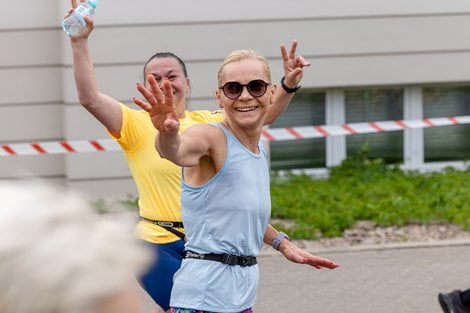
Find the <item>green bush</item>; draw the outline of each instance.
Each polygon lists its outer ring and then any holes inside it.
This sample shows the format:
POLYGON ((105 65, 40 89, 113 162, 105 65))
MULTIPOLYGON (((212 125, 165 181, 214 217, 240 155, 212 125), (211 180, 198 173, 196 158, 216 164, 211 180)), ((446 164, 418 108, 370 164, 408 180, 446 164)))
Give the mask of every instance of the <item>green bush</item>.
POLYGON ((293 221, 295 225, 287 229, 281 224, 276 225, 298 239, 310 239, 322 236, 327 237, 340 236, 344 230, 350 227, 358 220, 371 220, 382 226, 403 225, 410 223, 426 224, 431 222, 454 223, 470 230, 470 169, 459 171, 449 168, 439 172, 425 174, 403 171, 396 165, 388 165, 381 159, 370 160, 367 156, 367 147, 360 150, 358 154, 345 160, 340 166, 332 168, 328 179, 313 179, 307 175, 283 177, 274 174, 271 182, 272 217, 293 221))

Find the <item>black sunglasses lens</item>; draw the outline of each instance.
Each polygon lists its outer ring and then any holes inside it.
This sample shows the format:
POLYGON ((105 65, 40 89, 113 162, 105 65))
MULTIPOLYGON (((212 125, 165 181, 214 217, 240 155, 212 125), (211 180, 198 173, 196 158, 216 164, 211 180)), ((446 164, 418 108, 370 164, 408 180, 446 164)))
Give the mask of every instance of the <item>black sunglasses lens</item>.
POLYGON ((231 99, 235 99, 239 97, 241 95, 243 87, 240 83, 236 82, 227 82, 222 88, 224 93, 227 97, 231 99))
POLYGON ((247 85, 243 85, 238 82, 228 82, 221 87, 226 97, 230 99, 236 99, 242 94, 244 86, 246 86, 249 93, 254 97, 261 97, 266 93, 268 84, 262 80, 252 80, 247 85))
POLYGON ((254 80, 250 82, 249 82, 247 87, 250 94, 255 97, 260 97, 264 95, 267 89, 267 83, 261 80, 254 80))

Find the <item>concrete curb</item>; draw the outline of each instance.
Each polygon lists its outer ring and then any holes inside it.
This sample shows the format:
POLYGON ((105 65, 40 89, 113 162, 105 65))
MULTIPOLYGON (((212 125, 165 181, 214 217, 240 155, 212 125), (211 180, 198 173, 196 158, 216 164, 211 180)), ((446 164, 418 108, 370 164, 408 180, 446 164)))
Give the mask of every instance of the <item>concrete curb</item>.
MULTIPOLYGON (((303 241, 299 245, 308 252, 316 255, 327 254, 352 253, 371 251, 391 250, 406 249, 419 249, 454 246, 470 246, 470 238, 463 239, 446 240, 423 242, 411 242, 395 243, 371 245, 358 245, 334 247, 313 247, 319 243, 312 241, 310 242, 312 246, 309 247, 309 242, 303 241)), ((260 257, 279 255, 279 252, 267 246, 264 246, 260 253, 260 257)))

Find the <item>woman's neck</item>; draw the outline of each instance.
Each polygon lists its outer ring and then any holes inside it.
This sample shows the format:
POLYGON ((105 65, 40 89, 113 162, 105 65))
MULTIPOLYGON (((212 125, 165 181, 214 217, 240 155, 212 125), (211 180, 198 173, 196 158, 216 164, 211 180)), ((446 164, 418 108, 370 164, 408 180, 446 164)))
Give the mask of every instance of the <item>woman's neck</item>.
POLYGON ((237 138, 240 143, 253 153, 258 154, 259 150, 258 144, 261 137, 261 129, 246 129, 234 126, 233 126, 226 120, 220 123, 237 138))

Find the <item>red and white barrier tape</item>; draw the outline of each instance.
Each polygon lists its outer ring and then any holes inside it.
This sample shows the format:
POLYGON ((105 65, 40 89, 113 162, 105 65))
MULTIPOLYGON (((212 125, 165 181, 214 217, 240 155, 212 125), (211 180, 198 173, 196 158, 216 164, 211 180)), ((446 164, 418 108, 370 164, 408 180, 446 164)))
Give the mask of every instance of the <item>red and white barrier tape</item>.
POLYGON ((116 151, 120 150, 119 145, 112 139, 100 139, 96 140, 86 140, 64 141, 54 141, 30 143, 9 144, 5 145, 0 145, 0 156, 17 155, 45 155, 54 154, 77 153, 112 151, 116 151))
MULTIPOLYGON (((262 140, 273 141, 281 141, 312 138, 373 133, 385 132, 409 129, 414 129, 445 126, 463 124, 470 124, 470 115, 468 116, 463 116, 440 118, 433 118, 418 120, 405 120, 342 124, 342 125, 302 126, 301 127, 283 128, 264 129, 262 135, 262 140)), ((109 151, 119 151, 120 147, 113 139, 98 139, 96 140, 54 141, 45 142, 10 144, 0 145, 0 156, 31 155, 39 155, 92 152, 109 151)))
POLYGON ((463 124, 470 124, 470 116, 460 116, 456 117, 433 118, 418 120, 404 120, 354 123, 338 125, 307 126, 287 128, 267 129, 263 130, 263 136, 266 140, 273 141, 278 141, 300 139, 347 135, 374 133, 385 132, 409 129, 413 129, 444 126, 463 124))

